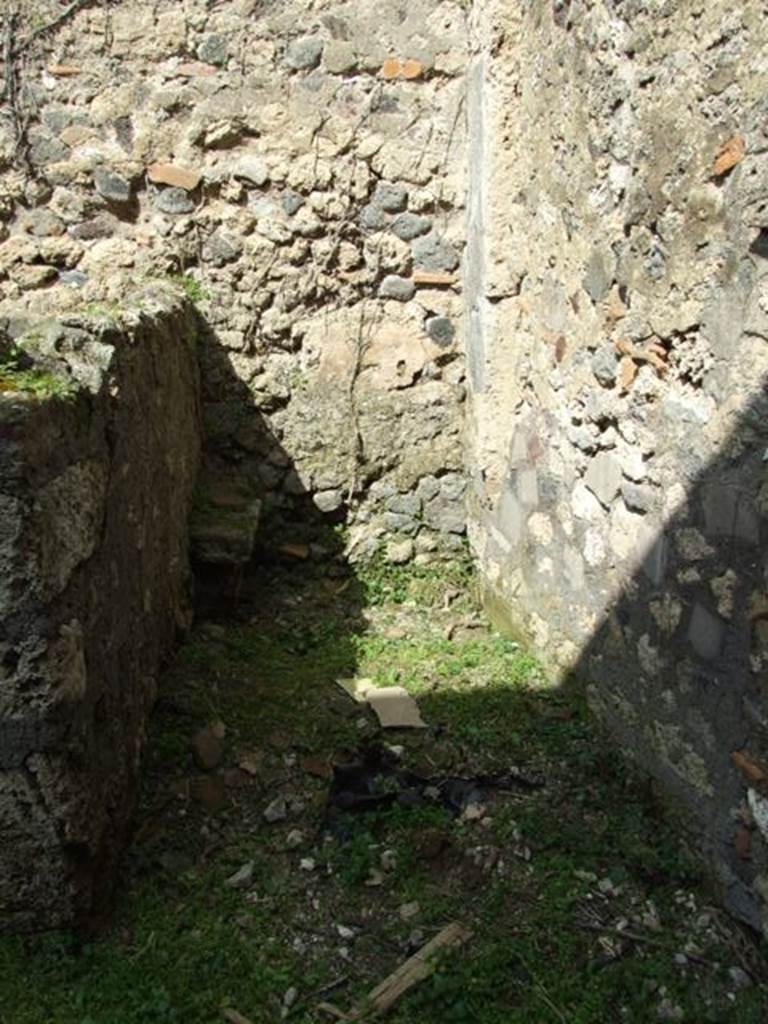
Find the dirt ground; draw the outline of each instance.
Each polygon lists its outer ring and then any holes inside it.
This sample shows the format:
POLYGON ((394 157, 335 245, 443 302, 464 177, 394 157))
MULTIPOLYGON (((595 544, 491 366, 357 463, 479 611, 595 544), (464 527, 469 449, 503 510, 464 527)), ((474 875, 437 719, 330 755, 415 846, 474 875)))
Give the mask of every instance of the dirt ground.
POLYGON ((150 736, 138 826, 119 882, 115 915, 105 933, 87 942, 71 934, 0 940, 1 1023, 9 1024, 127 1024, 152 1021, 314 1024, 367 1006, 366 994, 453 921, 470 937, 434 960, 432 973, 394 1003, 388 1018, 396 1024, 637 1021, 758 1022, 768 1013, 764 950, 718 910, 696 867, 660 815, 653 794, 596 732, 578 689, 553 688, 532 656, 488 629, 476 604, 471 573, 463 563, 438 569, 377 568, 357 573, 328 551, 300 549, 265 561, 245 582, 236 607, 211 592, 198 626, 165 676, 150 736), (414 697, 427 728, 382 730, 371 708, 347 695, 340 679, 403 687, 414 697))

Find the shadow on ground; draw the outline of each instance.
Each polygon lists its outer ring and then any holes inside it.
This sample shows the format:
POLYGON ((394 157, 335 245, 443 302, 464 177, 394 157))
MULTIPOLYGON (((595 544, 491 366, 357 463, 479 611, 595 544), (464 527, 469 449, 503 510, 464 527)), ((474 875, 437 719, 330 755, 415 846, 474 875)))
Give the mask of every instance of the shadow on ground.
MULTIPOLYGON (((474 932, 464 949, 439 961, 437 972, 396 1005, 389 1018, 397 1024, 481 1021, 485 1024, 659 1020, 658 1009, 676 1008, 695 1021, 762 1022, 767 1007, 755 951, 710 903, 696 871, 659 817, 647 787, 596 734, 579 693, 550 687, 534 658, 484 626, 466 566, 416 570, 376 567, 356 573, 334 559, 291 561, 264 551, 249 569, 235 619, 213 614, 200 621, 164 680, 148 746, 138 827, 121 876, 117 910, 110 934, 86 946, 66 934, 0 943, 4 998, 0 1021, 16 1024, 129 1024, 157 1020, 213 1024, 228 1007, 256 1024, 282 1019, 318 1024, 322 1000, 347 1009, 446 924, 459 919, 474 932), (429 794, 372 812, 348 815, 341 830, 327 827, 327 802, 334 769, 370 743, 394 746, 398 765, 431 781, 502 774, 526 781, 501 788, 480 786, 458 817, 429 794), (337 685, 351 674, 405 686, 418 701, 428 729, 381 734, 375 718, 337 685)), ((393 784, 382 772, 380 792, 393 784)))
MULTIPOLYGON (((249 389, 233 378, 225 352, 210 333, 200 345, 208 444, 204 459, 209 499, 226 483, 221 503, 209 502, 225 520, 243 496, 264 501, 266 516, 252 556, 233 588, 230 568, 208 569, 198 591, 198 622, 163 680, 149 738, 136 831, 118 882, 117 908, 109 933, 91 942, 66 934, 0 940, 1 1024, 143 1024, 158 1021, 210 1024, 219 1019, 317 1024, 323 1000, 347 1010, 364 1002, 365 994, 448 922, 458 919, 474 933, 463 949, 440 960, 435 973, 394 1006, 393 1024, 436 1024, 685 1020, 758 1024, 768 1012, 765 966, 753 942, 714 907, 698 872, 659 813, 652 792, 596 730, 579 687, 554 688, 524 649, 488 629, 479 610, 472 573, 464 562, 418 568, 348 565, 333 523, 315 511, 249 389), (391 803, 328 825, 328 798, 336 768, 383 742, 398 765, 439 788, 446 779, 466 780, 470 797, 453 809, 426 790, 403 801, 390 772, 371 783, 391 803), (337 684, 354 676, 406 687, 418 701, 428 729, 381 734, 376 719, 337 684), (485 785, 481 780, 501 776, 509 785, 485 785)), ((620 620, 648 598, 641 581, 615 608, 620 620)), ((582 662, 608 651, 604 624, 582 662)))

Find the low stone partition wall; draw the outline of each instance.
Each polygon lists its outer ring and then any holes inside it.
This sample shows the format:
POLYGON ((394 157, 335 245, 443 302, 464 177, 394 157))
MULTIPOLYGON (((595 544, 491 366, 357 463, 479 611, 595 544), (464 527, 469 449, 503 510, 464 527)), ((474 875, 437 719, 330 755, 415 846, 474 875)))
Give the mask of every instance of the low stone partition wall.
POLYGON ((28 327, 13 345, 7 332, 18 333, 20 324, 0 324, 0 837, 0 927, 21 930, 88 922, 102 912, 135 801, 139 761, 158 668, 190 616, 187 520, 201 447, 195 311, 170 292, 151 288, 131 298, 126 311, 86 316, 72 314, 28 327))

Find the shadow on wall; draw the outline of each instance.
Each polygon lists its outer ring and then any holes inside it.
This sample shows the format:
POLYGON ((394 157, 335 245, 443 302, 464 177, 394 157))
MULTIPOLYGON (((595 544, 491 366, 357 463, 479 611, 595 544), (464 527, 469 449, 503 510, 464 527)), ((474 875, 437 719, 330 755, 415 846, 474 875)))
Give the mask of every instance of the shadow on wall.
POLYGON ((590 702, 624 751, 654 777, 685 822, 691 849, 714 867, 715 881, 730 912, 756 929, 765 929, 768 894, 768 683, 768 557, 766 553, 766 514, 768 507, 768 381, 762 382, 715 459, 700 468, 693 463, 683 502, 657 535, 636 550, 642 553, 634 575, 608 607, 587 646, 581 651, 573 674, 587 682, 590 702))
MULTIPOLYGON (((768 880, 768 855, 763 840, 768 833, 768 777, 759 766, 768 763, 768 716, 765 697, 765 672, 768 665, 768 606, 762 513, 768 505, 767 447, 768 397, 766 382, 740 416, 717 458, 706 466, 698 463, 692 445, 684 500, 658 536, 634 537, 635 550, 643 552, 632 578, 613 601, 579 658, 572 675, 587 682, 591 703, 626 754, 651 774, 686 822, 691 849, 714 867, 717 884, 730 911, 759 931, 763 926, 760 895, 768 880), (752 783, 745 797, 744 781, 752 783)), ((364 631, 362 594, 331 527, 343 517, 343 509, 330 516, 320 513, 302 486, 287 454, 256 408, 247 386, 232 372, 227 353, 212 331, 203 324, 200 347, 206 443, 201 486, 214 496, 220 487, 225 511, 230 491, 255 497, 267 509, 265 529, 253 548, 257 555, 245 583, 244 614, 251 614, 247 592, 259 593, 258 567, 278 559, 320 563, 319 572, 349 583, 346 636, 364 631)), ((201 589, 200 613, 213 618, 238 612, 226 574, 213 570, 214 587, 201 589)), ((354 644, 348 651, 348 671, 354 671, 354 644)), ((204 584, 212 575, 204 571, 197 576, 204 584)))
POLYGON ((203 445, 196 500, 191 519, 191 554, 197 582, 197 602, 199 614, 236 614, 244 579, 260 560, 278 558, 292 562, 343 562, 341 540, 333 527, 345 521, 345 505, 328 513, 320 512, 290 458, 254 400, 247 384, 234 372, 227 350, 213 328, 198 314, 198 352, 201 375, 203 445))

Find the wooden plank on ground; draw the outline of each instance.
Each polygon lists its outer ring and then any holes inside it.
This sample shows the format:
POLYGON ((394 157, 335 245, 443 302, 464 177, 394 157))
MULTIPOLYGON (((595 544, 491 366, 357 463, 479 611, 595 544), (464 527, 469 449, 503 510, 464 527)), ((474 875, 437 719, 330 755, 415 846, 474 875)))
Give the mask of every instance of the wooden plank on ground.
POLYGON ((438 952, 464 944, 472 934, 458 922, 453 922, 444 928, 431 940, 368 994, 368 1001, 375 1015, 386 1013, 402 995, 415 985, 430 975, 434 970, 434 957, 438 952))
POLYGON ((228 1024, 252 1024, 249 1018, 242 1015, 235 1010, 228 1008, 224 1008, 221 1012, 224 1019, 230 1023, 228 1024))
POLYGON ((401 997, 414 986, 429 976, 435 969, 434 957, 440 952, 463 944, 470 939, 472 933, 458 922, 453 922, 442 929, 439 933, 372 990, 368 995, 363 1008, 354 1009, 346 1013, 326 1002, 317 1008, 339 1019, 349 1021, 357 1021, 369 1016, 380 1016, 388 1012, 401 997))

